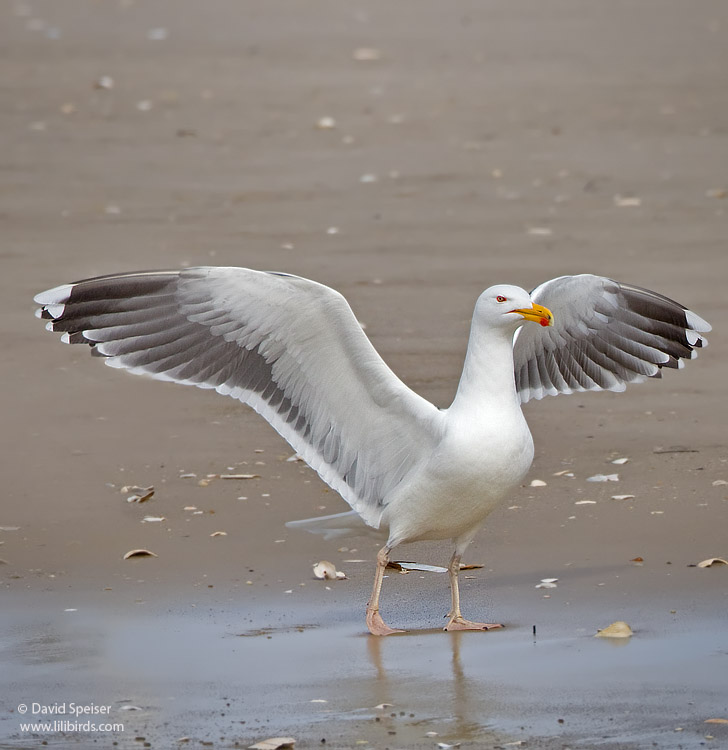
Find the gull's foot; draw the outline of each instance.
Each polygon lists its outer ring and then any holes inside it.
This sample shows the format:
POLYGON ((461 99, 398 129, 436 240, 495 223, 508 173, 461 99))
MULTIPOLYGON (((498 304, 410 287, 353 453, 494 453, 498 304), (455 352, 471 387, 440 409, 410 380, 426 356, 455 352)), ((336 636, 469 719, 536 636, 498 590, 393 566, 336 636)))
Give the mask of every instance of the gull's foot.
POLYGON ((490 630, 503 628, 503 624, 493 623, 489 623, 473 622, 465 619, 461 616, 452 617, 444 629, 446 631, 481 630, 485 631, 490 630))
POLYGON ((406 631, 389 627, 383 620, 379 612, 379 611, 368 611, 367 612, 366 620, 369 631, 372 635, 383 636, 406 632, 406 631))

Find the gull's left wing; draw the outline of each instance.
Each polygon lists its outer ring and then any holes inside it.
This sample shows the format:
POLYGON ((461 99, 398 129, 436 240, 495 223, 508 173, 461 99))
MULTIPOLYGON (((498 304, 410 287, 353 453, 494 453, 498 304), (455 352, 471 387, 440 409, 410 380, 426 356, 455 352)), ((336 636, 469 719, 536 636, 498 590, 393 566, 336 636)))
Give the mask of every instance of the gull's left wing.
POLYGON ((525 326, 519 329, 514 340, 514 368, 516 385, 522 403, 545 396, 592 390, 623 391, 628 383, 639 382, 648 377, 660 377, 662 367, 678 368, 684 365, 683 359, 696 358, 696 349, 708 345, 702 333, 712 330, 707 322, 677 302, 652 291, 599 276, 585 274, 561 277, 545 282, 531 292, 532 300, 549 308, 554 314, 554 325, 549 327, 525 326))

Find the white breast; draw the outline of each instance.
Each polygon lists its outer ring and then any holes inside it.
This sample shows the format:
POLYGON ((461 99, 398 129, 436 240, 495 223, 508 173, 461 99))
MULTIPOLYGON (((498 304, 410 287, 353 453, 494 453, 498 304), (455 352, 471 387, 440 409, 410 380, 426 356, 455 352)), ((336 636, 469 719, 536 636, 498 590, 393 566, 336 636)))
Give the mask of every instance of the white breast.
POLYGON ((381 522, 390 527, 390 542, 399 543, 424 539, 456 538, 476 529, 508 493, 519 484, 529 470, 533 457, 533 442, 527 425, 519 409, 506 424, 501 420, 489 420, 489 425, 453 425, 427 462, 412 476, 408 477, 387 500, 381 522))

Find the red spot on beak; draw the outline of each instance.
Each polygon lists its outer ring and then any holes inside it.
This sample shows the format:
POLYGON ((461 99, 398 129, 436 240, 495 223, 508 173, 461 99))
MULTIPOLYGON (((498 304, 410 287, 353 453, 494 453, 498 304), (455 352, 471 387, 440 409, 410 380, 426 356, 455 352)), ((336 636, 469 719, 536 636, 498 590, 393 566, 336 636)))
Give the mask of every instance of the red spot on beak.
POLYGON ((543 317, 540 321, 540 325, 543 327, 548 327, 549 325, 550 324, 548 319, 544 318, 543 317))

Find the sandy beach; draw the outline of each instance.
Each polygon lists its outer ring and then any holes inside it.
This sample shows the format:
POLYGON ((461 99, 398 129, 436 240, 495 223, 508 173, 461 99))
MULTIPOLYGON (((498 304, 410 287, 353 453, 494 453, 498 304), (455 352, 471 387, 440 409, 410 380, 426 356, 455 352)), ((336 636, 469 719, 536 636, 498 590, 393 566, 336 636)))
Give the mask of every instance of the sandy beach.
MULTIPOLYGON (((720 748, 728 744, 728 566, 697 567, 699 561, 728 555, 728 461, 725 334, 728 218, 728 6, 722 2, 473 1, 193 0, 9 0, 0 7, 0 138, 2 499, 0 503, 0 748, 237 748, 272 737, 294 737, 297 748, 600 748, 608 750, 720 748), (713 324, 709 347, 683 369, 618 393, 582 394, 530 403, 525 408, 537 449, 528 481, 492 515, 463 561, 484 566, 462 574, 464 614, 506 625, 490 633, 444 633, 441 629, 450 601, 446 574, 393 571, 384 583, 383 615, 408 633, 379 640, 367 634, 364 619, 378 544, 370 538, 328 542, 284 527, 291 520, 347 509, 259 415, 211 392, 160 383, 106 368, 83 347, 65 347, 34 318, 33 294, 60 284, 113 271, 229 264, 301 274, 342 291, 383 358, 411 388, 445 408, 457 389, 473 306, 481 290, 499 281, 529 288, 558 275, 591 272, 653 289, 683 303, 713 324), (624 641, 593 637, 617 619, 628 622, 635 634, 624 641), (311 566, 330 559, 348 579, 316 581, 311 566), (145 503, 126 502, 134 486, 155 488, 145 503), (123 560, 132 549, 149 549, 158 556, 123 560), (617 482, 587 482, 595 474, 618 474, 617 482), (556 588, 535 588, 545 578, 558 578, 556 588)), ((446 542, 398 548, 396 559, 444 566, 452 550, 446 542)))

